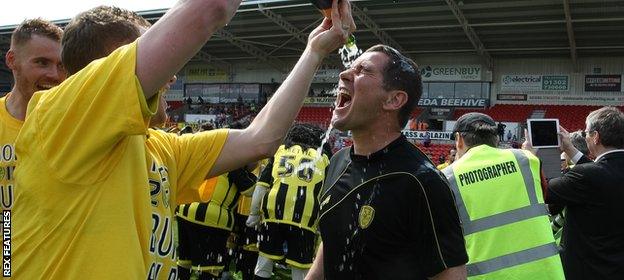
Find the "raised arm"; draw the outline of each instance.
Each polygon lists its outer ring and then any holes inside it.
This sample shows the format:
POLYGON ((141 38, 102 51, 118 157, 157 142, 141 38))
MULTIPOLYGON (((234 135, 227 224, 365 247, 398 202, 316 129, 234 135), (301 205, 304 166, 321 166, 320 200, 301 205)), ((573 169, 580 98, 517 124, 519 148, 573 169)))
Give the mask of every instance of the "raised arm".
POLYGON ((137 49, 136 74, 140 82, 146 98, 150 98, 199 51, 216 30, 220 29, 231 20, 242 0, 179 0, 158 22, 139 38, 137 49))
POLYGON ((238 167, 246 163, 272 156, 295 119, 303 102, 315 73, 324 58, 346 42, 346 40, 355 27, 351 14, 351 10, 349 0, 340 1, 340 7, 338 7, 338 1, 334 1, 331 20, 326 18, 309 36, 307 47, 292 71, 267 104, 260 112, 248 128, 241 130, 230 130, 227 140, 216 162, 209 175, 212 176, 238 167))

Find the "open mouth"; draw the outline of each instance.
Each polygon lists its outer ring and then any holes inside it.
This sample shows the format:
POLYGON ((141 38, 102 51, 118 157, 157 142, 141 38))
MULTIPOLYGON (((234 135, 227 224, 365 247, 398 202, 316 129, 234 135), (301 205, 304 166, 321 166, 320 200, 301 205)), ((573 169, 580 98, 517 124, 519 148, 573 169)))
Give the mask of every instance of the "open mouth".
POLYGON ((338 93, 338 97, 336 101, 336 109, 339 109, 347 107, 351 105, 352 98, 348 91, 344 88, 340 88, 338 93))

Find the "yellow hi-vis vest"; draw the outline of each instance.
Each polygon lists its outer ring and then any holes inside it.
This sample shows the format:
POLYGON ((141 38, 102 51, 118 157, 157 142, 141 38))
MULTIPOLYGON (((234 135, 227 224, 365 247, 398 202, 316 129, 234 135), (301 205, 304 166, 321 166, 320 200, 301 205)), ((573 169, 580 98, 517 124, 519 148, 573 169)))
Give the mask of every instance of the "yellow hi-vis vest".
POLYGON ((469 261, 467 268, 469 279, 528 279, 532 280, 551 279, 565 279, 560 259, 550 225, 541 189, 539 160, 533 155, 526 151, 514 149, 497 149, 484 144, 470 149, 462 158, 443 170, 454 194, 465 238, 469 261))

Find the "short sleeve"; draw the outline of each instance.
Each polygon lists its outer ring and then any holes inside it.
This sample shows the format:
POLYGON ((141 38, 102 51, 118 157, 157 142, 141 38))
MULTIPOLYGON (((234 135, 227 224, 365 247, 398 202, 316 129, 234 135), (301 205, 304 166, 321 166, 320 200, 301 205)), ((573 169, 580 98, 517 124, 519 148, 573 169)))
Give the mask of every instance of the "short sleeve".
POLYGON ((424 193, 418 200, 422 203, 418 203, 419 207, 414 207, 415 211, 420 211, 421 214, 416 214, 412 217, 418 217, 424 224, 423 232, 427 233, 424 242, 423 257, 425 272, 428 277, 432 277, 446 269, 464 264, 468 262, 468 258, 465 247, 465 243, 457 210, 455 204, 453 195, 447 182, 439 173, 431 171, 433 173, 422 181, 424 193))
POLYGON ((228 173, 229 181, 234 183, 237 187, 239 192, 245 192, 254 187, 256 182, 257 178, 253 173, 249 171, 244 167, 232 171, 228 173))
POLYGON ((274 179, 272 174, 273 168, 274 160, 275 159, 271 158, 268 163, 262 171, 258 180, 257 184, 264 187, 271 188, 274 179))
POLYGON ((173 149, 175 154, 175 159, 178 172, 177 187, 177 198, 178 202, 193 201, 199 201, 198 189, 212 168, 218 157, 227 139, 228 133, 228 129, 221 129, 217 130, 207 131, 193 134, 185 134, 181 136, 175 136, 174 145, 173 149))
POLYGON ((127 136, 145 135, 150 117, 158 110, 158 96, 147 101, 135 73, 136 57, 136 43, 131 43, 118 49, 106 57, 95 61, 56 87, 46 92, 38 92, 31 101, 28 108, 28 117, 23 129, 29 133, 27 139, 17 140, 30 150, 37 150, 40 156, 60 180, 71 183, 82 184, 91 184, 106 177, 106 173, 111 170, 121 157, 127 144, 127 136))

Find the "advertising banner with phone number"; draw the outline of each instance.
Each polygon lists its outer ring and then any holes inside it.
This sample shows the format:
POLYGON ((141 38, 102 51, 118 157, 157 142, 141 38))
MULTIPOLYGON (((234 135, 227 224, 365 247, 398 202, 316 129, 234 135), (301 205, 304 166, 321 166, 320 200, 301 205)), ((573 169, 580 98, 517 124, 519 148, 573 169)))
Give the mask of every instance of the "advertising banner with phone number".
POLYGON ((570 79, 568 75, 503 75, 501 78, 501 91, 514 91, 519 92, 542 91, 569 91, 569 83, 570 79))

